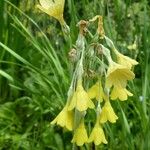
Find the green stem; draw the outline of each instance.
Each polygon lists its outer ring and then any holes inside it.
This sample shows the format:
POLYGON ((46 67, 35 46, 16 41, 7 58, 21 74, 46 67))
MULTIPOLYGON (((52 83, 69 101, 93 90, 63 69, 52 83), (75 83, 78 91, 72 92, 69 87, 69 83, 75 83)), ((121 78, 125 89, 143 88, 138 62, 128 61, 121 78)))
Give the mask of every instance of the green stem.
MULTIPOLYGON (((84 43, 85 45, 84 40, 84 36, 80 34, 79 34, 77 42, 76 46, 77 44, 77 50, 81 51, 80 52, 80 58, 78 62, 77 69, 77 75, 76 73, 77 80, 82 80, 83 70, 83 64, 84 54, 85 48, 84 43)), ((74 124, 74 133, 75 131, 83 118, 84 118, 85 112, 79 112, 79 111, 75 109, 75 113, 74 124)), ((72 149, 73 150, 77 150, 77 147, 75 143, 74 142, 72 149)))

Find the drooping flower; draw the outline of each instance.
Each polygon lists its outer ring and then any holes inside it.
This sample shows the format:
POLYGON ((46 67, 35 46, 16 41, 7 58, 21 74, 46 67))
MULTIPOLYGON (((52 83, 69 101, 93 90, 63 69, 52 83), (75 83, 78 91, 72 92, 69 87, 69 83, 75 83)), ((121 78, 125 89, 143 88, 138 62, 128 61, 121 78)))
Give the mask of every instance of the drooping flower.
POLYGON ((99 99, 102 103, 103 99, 105 99, 106 96, 103 90, 102 85, 100 81, 99 81, 95 83, 87 92, 91 100, 92 99, 97 98, 95 99, 99 101, 99 99))
POLYGON ((111 47, 114 53, 116 54, 117 58, 117 63, 121 64, 121 65, 125 66, 129 69, 133 68, 131 67, 133 66, 138 64, 139 63, 135 60, 130 58, 129 57, 122 54, 115 48, 114 44, 111 40, 110 38, 109 40, 109 38, 105 36, 106 43, 110 46, 108 47, 111 47))
POLYGON ((100 123, 105 123, 106 121, 110 121, 111 123, 115 123, 118 118, 113 109, 109 101, 106 101, 103 107, 101 112, 100 113, 100 123))
POLYGON ((131 70, 124 66, 116 63, 112 61, 109 65, 109 67, 107 71, 106 80, 106 87, 108 88, 112 88, 110 87, 114 86, 118 88, 125 88, 127 84, 127 80, 133 80, 135 76, 135 75, 131 70))
POLYGON ((112 100, 114 100, 118 98, 122 101, 127 100, 128 96, 132 96, 134 95, 125 88, 120 88, 114 87, 112 91, 110 96, 112 100))
POLYGON ((101 125, 100 125, 98 121, 97 121, 92 131, 88 140, 89 144, 90 142, 94 142, 95 145, 98 145, 102 143, 107 144, 107 140, 106 140, 104 132, 101 125))
POLYGON ((76 143, 77 146, 81 146, 85 143, 87 143, 88 139, 88 137, 87 132, 85 128, 85 127, 83 119, 76 130, 75 130, 73 138, 71 142, 74 143, 76 143))
POLYGON ((138 62, 136 60, 132 59, 127 56, 124 55, 120 53, 116 50, 117 62, 118 63, 124 66, 125 66, 130 69, 133 68, 131 67, 138 64, 138 62))
POLYGON ((53 17, 58 20, 61 24, 64 24, 64 20, 63 16, 64 6, 65 0, 39 0, 40 3, 41 4, 36 6, 42 11, 53 17))
POLYGON ((68 108, 68 110, 71 110, 75 108, 80 111, 84 111, 88 109, 89 108, 94 108, 94 104, 89 97, 87 93, 83 88, 82 84, 82 80, 79 80, 77 84, 77 87, 75 92, 74 93, 70 102, 70 104, 68 108))
POLYGON ((63 109, 58 115, 51 123, 51 124, 55 124, 55 123, 61 126, 61 127, 65 127, 69 130, 71 130, 69 131, 73 130, 73 120, 74 116, 73 118, 73 112, 68 110, 68 104, 66 104, 66 105, 63 109))

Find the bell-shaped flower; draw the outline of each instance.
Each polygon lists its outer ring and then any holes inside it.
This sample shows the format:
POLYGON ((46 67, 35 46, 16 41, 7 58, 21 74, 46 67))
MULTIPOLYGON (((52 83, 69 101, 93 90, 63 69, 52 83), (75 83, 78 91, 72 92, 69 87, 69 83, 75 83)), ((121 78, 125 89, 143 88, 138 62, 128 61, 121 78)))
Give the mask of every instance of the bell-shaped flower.
POLYGON ((139 63, 135 60, 130 58, 129 57, 122 54, 115 48, 114 44, 111 40, 110 38, 109 40, 109 38, 105 36, 106 43, 110 46, 108 47, 111 47, 114 53, 116 54, 117 58, 117 63, 118 63, 128 68, 129 69, 133 68, 131 67, 133 66, 138 64, 139 63))
POLYGON ((100 120, 99 118, 100 122, 100 123, 104 123, 108 121, 112 122, 110 123, 115 123, 118 118, 113 109, 109 101, 106 101, 103 107, 101 112, 100 113, 100 120))
POLYGON ((98 121, 97 121, 89 137, 88 142, 91 143, 89 142, 94 142, 95 145, 98 145, 102 143, 107 144, 107 140, 106 140, 104 132, 101 125, 100 125, 98 121))
POLYGON ((102 103, 103 100, 103 98, 104 100, 106 96, 103 90, 103 89, 102 85, 100 81, 97 81, 87 92, 90 99, 92 99, 97 98, 95 99, 99 101, 99 99, 102 103))
POLYGON ((81 146, 85 143, 87 143, 88 139, 88 137, 87 132, 85 128, 84 121, 81 121, 81 122, 76 130, 75 130, 73 138, 71 142, 74 143, 76 143, 77 146, 81 146))
POLYGON ((66 104, 66 105, 63 109, 58 115, 51 123, 52 124, 56 124, 62 126, 60 127, 65 127, 69 130, 71 130, 69 131, 73 130, 73 121, 74 117, 73 112, 68 110, 68 104, 66 104))
POLYGON ((112 91, 110 96, 112 100, 114 100, 118 98, 122 101, 123 101, 127 100, 128 96, 132 96, 134 95, 125 88, 120 88, 114 87, 112 91))
POLYGON ((73 95, 69 105, 68 110, 71 110, 75 108, 79 111, 84 111, 88 109, 89 108, 93 108, 95 107, 93 102, 92 101, 89 97, 86 91, 83 89, 82 82, 80 79, 77 84, 77 86, 76 90, 73 95))
POLYGON ((63 15, 65 0, 39 0, 40 3, 41 4, 36 6, 42 11, 53 17, 58 20, 61 24, 64 24, 64 20, 63 15))
POLYGON ((117 59, 117 63, 118 63, 130 69, 132 68, 132 66, 136 65, 139 63, 135 60, 130 58, 129 57, 122 54, 117 51, 116 53, 117 59))
POLYGON ((109 65, 109 67, 107 71, 106 80, 106 87, 108 88, 112 88, 110 87, 114 86, 118 88, 125 88, 127 84, 127 80, 133 80, 135 76, 135 75, 130 69, 126 67, 116 63, 112 61, 109 65))

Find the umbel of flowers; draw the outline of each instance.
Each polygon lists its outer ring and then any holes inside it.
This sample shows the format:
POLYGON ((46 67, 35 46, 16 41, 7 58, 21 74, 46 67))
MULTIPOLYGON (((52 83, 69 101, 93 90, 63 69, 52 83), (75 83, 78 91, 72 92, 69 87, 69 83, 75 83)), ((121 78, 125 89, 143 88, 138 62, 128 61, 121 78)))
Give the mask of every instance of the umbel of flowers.
MULTIPOLYGON (((77 25, 79 28, 79 32, 78 37, 76 43, 74 47, 69 53, 72 65, 73 74, 71 83, 68 92, 67 96, 66 104, 62 110, 51 123, 52 125, 56 124, 71 131, 73 135, 71 142, 78 146, 82 146, 86 143, 94 143, 95 145, 104 144, 108 144, 108 139, 103 130, 106 122, 115 123, 118 118, 111 104, 111 100, 119 100, 123 101, 127 100, 129 96, 134 96, 127 88, 128 82, 134 79, 135 75, 133 72, 133 67, 139 63, 137 61, 122 54, 118 51, 111 40, 106 36, 104 31, 103 26, 102 16, 98 15, 88 21, 81 20, 77 25), (90 111, 86 111, 89 109, 94 109, 95 113, 96 119, 92 119, 94 124, 91 131, 87 130, 86 123, 89 121, 85 119, 85 116, 89 115, 90 111), (98 19, 98 27, 95 34, 91 33, 89 29, 89 25, 92 24, 93 25, 98 19), (94 74, 94 79, 87 74, 92 71, 94 74), (105 43, 109 48, 105 47, 102 43, 105 43)), ((44 12, 58 20, 63 27, 68 27, 65 22, 63 18, 64 0, 40 0, 40 5, 37 6, 44 12)), ((67 33, 69 38, 70 36, 69 31, 67 33)))

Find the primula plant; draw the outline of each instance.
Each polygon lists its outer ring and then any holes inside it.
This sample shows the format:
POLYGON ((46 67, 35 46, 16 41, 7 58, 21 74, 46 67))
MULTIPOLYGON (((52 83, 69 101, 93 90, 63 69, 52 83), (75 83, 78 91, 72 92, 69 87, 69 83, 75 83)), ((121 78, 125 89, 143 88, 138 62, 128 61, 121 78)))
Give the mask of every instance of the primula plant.
MULTIPOLYGON (((88 20, 82 20, 77 23, 77 27, 79 28, 79 33, 75 45, 72 45, 72 48, 69 53, 69 58, 72 65, 72 73, 70 74, 72 79, 67 95, 66 104, 62 110, 51 123, 51 125, 56 124, 72 132, 73 136, 71 141, 73 144, 73 150, 78 146, 82 146, 86 143, 93 143, 96 145, 102 144, 106 144, 109 142, 105 133, 104 128, 106 122, 115 123, 119 119, 116 113, 111 104, 115 100, 124 101, 128 99, 128 96, 133 96, 128 87, 128 81, 132 81, 134 79, 135 75, 133 71, 133 67, 139 63, 137 61, 122 54, 116 47, 112 40, 105 34, 103 26, 103 20, 102 16, 98 15, 93 18, 88 20), (89 115, 94 112, 95 118, 89 123, 87 117, 89 115), (93 31, 93 25, 97 26, 97 30, 93 31), (90 130, 87 126, 90 123, 91 128, 90 130)), ((59 21, 62 27, 66 40, 71 41, 70 37, 70 30, 63 17, 64 3, 66 2, 63 0, 40 0, 40 5, 38 5, 38 8, 52 17, 53 17, 59 21)))

